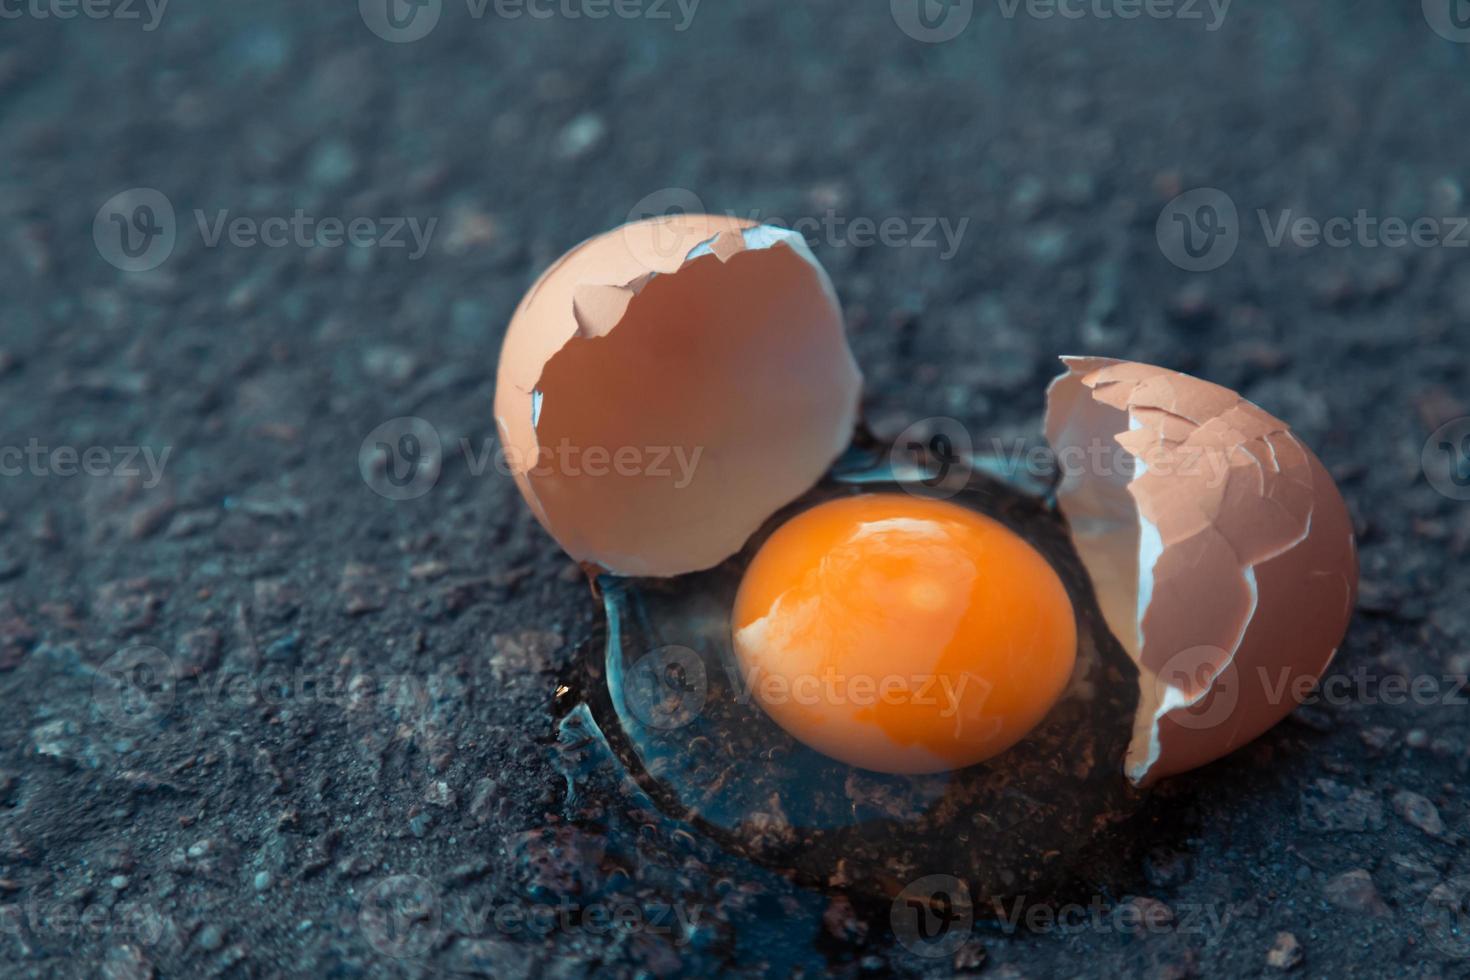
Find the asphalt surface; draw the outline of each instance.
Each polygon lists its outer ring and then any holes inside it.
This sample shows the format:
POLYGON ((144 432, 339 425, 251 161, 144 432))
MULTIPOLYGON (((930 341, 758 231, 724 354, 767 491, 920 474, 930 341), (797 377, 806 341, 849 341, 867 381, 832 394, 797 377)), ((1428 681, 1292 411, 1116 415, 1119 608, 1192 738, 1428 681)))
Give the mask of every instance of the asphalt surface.
POLYGON ((1470 976, 1466 675, 1470 667, 1470 505, 1464 483, 1468 405, 1470 26, 1437 0, 1152 5, 979 3, 927 11, 835 0, 550 5, 439 3, 391 22, 369 3, 0 3, 0 796, 0 974, 19 977, 856 974, 1047 976, 1470 976), (1292 423, 1339 479, 1360 530, 1363 601, 1322 692, 1252 747, 1159 790, 1168 825, 1129 874, 1068 906, 1040 903, 986 910, 945 956, 894 932, 886 907, 738 858, 639 795, 560 688, 599 634, 599 605, 496 467, 490 406, 497 344, 514 305, 540 269, 579 239, 692 197, 706 207, 800 226, 835 279, 866 381, 865 416, 881 435, 933 416, 953 417, 984 442, 1033 439, 1057 353, 1100 353, 1167 365, 1231 386, 1292 423), (432 431, 442 464, 388 480, 372 447, 432 431))

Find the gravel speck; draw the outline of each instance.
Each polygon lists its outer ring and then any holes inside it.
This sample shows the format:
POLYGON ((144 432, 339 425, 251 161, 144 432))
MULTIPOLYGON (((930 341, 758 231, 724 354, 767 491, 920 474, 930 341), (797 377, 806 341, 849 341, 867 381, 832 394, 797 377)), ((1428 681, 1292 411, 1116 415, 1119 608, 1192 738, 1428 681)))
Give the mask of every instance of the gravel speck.
POLYGON ((223 946, 224 938, 222 930, 214 924, 208 924, 198 933, 197 942, 200 948, 206 952, 216 952, 223 946))
POLYGON ((1441 817, 1434 803, 1425 797, 1411 791, 1406 790, 1396 793, 1393 799, 1394 810, 1406 821, 1432 837, 1439 837, 1444 834, 1445 828, 1441 817))
POLYGON ((1364 869, 1356 869, 1333 877, 1324 885, 1323 894, 1327 901, 1337 908, 1381 917, 1388 915, 1388 909, 1379 894, 1370 873, 1364 869))
POLYGON ((1303 828, 1320 832, 1353 831, 1360 832, 1382 828, 1385 821, 1382 802, 1377 795, 1366 789, 1350 787, 1330 779, 1320 778, 1302 792, 1300 803, 1300 819, 1303 828))
POLYGON ((590 153, 599 147, 606 137, 608 132, 607 123, 595 113, 585 113, 575 118, 565 126, 557 136, 555 150, 557 156, 565 160, 574 161, 590 153))
POLYGON ((1277 934, 1275 940, 1266 955, 1266 962, 1268 966, 1278 970, 1286 971, 1294 968, 1302 963, 1304 958, 1304 951, 1296 936, 1292 932, 1282 931, 1277 934))

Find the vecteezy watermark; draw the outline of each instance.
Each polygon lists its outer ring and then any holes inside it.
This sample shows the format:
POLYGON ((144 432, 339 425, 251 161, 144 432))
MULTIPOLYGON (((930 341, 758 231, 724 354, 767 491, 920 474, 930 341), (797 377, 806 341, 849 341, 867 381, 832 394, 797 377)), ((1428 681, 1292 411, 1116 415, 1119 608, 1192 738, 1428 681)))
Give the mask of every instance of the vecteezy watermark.
POLYGON ((1202 447, 1158 445, 1135 453, 1122 447, 1113 439, 1100 437, 1055 449, 1042 442, 994 437, 977 445, 963 423, 948 417, 931 417, 910 424, 890 446, 889 467, 893 480, 915 495, 934 498, 950 498, 964 489, 977 470, 1011 480, 1023 478, 1041 482, 1059 478, 1064 486, 1090 478, 1129 480, 1144 472, 1159 476, 1176 476, 1201 481, 1206 488, 1222 487, 1230 473, 1232 454, 1202 447))
MULTIPOLYGON (((788 218, 754 209, 743 212, 732 210, 721 212, 724 216, 792 231, 802 236, 811 247, 867 249, 872 247, 926 249, 936 250, 941 261, 948 261, 957 255, 972 220, 967 217, 955 219, 946 216, 858 215, 845 213, 830 207, 822 213, 788 218)), ((627 214, 628 224, 653 219, 656 223, 654 236, 626 236, 635 257, 647 268, 661 268, 671 259, 683 259, 703 241, 695 237, 695 232, 675 219, 682 215, 711 214, 697 194, 687 188, 663 188, 641 198, 627 214)))
MULTIPOLYGON (((704 447, 664 445, 580 445, 564 437, 526 452, 485 438, 476 443, 464 436, 457 445, 471 477, 482 477, 491 469, 503 476, 524 475, 539 478, 554 476, 574 479, 639 478, 668 482, 681 491, 691 485, 704 455, 704 447)), ((421 417, 405 416, 386 421, 369 432, 359 446, 358 465, 363 481, 376 493, 391 500, 406 500, 420 497, 432 490, 441 475, 445 450, 437 428, 421 417)))
MULTIPOLYGON (((1259 207, 1255 212, 1264 245, 1273 249, 1288 247, 1303 250, 1321 248, 1341 249, 1470 248, 1470 216, 1422 216, 1411 218, 1375 215, 1362 208, 1352 214, 1323 217, 1301 214, 1290 208, 1274 211, 1259 207)), ((1156 236, 1161 253, 1178 268, 1197 272, 1218 269, 1232 258, 1242 239, 1243 226, 1234 200, 1217 188, 1196 188, 1174 198, 1162 210, 1156 224, 1156 236)))
POLYGON ((170 0, 0 0, 0 20, 38 19, 72 20, 79 17, 90 20, 140 21, 145 32, 153 32, 160 25, 170 0))
POLYGON ((695 192, 686 188, 670 187, 657 190, 641 198, 628 212, 623 239, 634 259, 645 269, 656 270, 681 261, 700 243, 695 234, 680 218, 707 214, 707 208, 695 192), (648 234, 633 232, 631 227, 641 223, 649 223, 648 234))
POLYGON ((1460 959, 1470 957, 1470 876, 1461 876, 1440 883, 1431 890, 1420 909, 1420 924, 1427 938, 1434 947, 1451 958, 1460 959))
MULTIPOLYGON (((466 706, 481 690, 475 680, 449 684, 442 675, 316 669, 269 663, 251 670, 223 669, 189 674, 181 670, 176 660, 155 647, 131 646, 119 650, 96 670, 93 679, 93 703, 98 714, 121 727, 145 727, 172 710, 209 711, 220 708, 247 710, 262 706, 298 705, 315 709, 338 708, 349 716, 370 724, 385 716, 393 717, 405 730, 432 720, 433 711, 463 697, 466 706)), ((479 682, 500 688, 492 677, 479 682)))
POLYGON ((1002 16, 1009 20, 1020 14, 1035 20, 1065 19, 1070 20, 1136 20, 1142 18, 1154 20, 1176 20, 1186 22, 1202 22, 1206 31, 1215 32, 1223 26, 1233 0, 995 0, 1002 16))
POLYGON ((1027 895, 1006 899, 992 898, 988 904, 1002 930, 1010 934, 1023 930, 1037 934, 1118 933, 1140 935, 1170 932, 1188 935, 1219 935, 1226 926, 1225 908, 1213 903, 1186 902, 1168 905, 1152 900, 1136 898, 1113 902, 1098 893, 1085 902, 1033 902, 1027 895))
POLYGON ((33 893, 27 901, 0 904, 0 935, 8 934, 31 940, 86 938, 93 941, 104 938, 119 942, 131 941, 146 947, 154 946, 162 939, 170 924, 169 918, 150 904, 126 900, 114 904, 88 903, 79 908, 75 900, 71 898, 42 903, 33 893))
POLYGON ((1155 701, 1174 725, 1191 730, 1209 730, 1227 725, 1234 717, 1245 688, 1251 689, 1251 702, 1293 708, 1324 706, 1333 708, 1371 706, 1447 707, 1461 710, 1470 705, 1470 676, 1453 672, 1413 674, 1382 673, 1363 666, 1319 678, 1291 666, 1240 671, 1230 654, 1216 646, 1202 645, 1183 650, 1168 659, 1154 674, 1155 701))
POLYGON ((700 923, 704 907, 698 904, 620 901, 604 902, 575 902, 568 900, 555 903, 537 902, 504 902, 475 909, 469 921, 481 923, 478 932, 540 939, 555 933, 584 933, 591 936, 646 934, 664 936, 675 948, 686 945, 695 927, 700 923))
MULTIPOLYGON (((917 494, 943 499, 954 496, 967 486, 976 467, 973 440, 967 428, 958 420, 947 417, 933 417, 920 420, 905 428, 891 446, 889 463, 894 478, 904 489, 917 494)), ((1044 460, 1051 459, 1042 448, 1044 460)))
POLYGON ((173 205, 163 193, 155 189, 140 187, 121 191, 103 203, 94 218, 93 229, 94 244, 104 260, 124 272, 144 272, 157 268, 172 255, 177 239, 177 222, 173 205))
POLYGON ((436 28, 443 12, 443 0, 359 0, 359 13, 366 27, 381 39, 395 43, 409 43, 423 39, 436 28))
POLYGON ((429 492, 437 483, 441 473, 443 460, 442 443, 437 429, 424 419, 414 416, 406 416, 389 420, 374 428, 361 443, 358 456, 359 472, 370 489, 387 499, 400 501, 417 498, 429 492))
POLYGON ((232 217, 228 209, 217 210, 210 214, 198 209, 193 212, 205 248, 217 248, 222 241, 236 248, 338 248, 348 245, 359 248, 411 248, 406 258, 415 262, 426 254, 438 223, 438 217, 421 218, 398 216, 380 218, 361 216, 346 219, 334 216, 316 217, 298 208, 289 217, 280 215, 261 217, 240 215, 232 217))
POLYGON ((1190 730, 1210 730, 1224 724, 1233 714, 1239 702, 1240 692, 1239 676, 1231 655, 1223 649, 1210 645, 1197 645, 1174 654, 1154 673, 1155 705, 1169 709, 1168 717, 1172 723, 1190 730))
POLYGON ((1161 252, 1172 263, 1182 269, 1195 272, 1208 271, 1221 267, 1232 257, 1239 243, 1240 233, 1238 213, 1234 202, 1228 195, 1216 188, 1197 188, 1174 197, 1162 210, 1156 223, 1156 238, 1161 252))
POLYGON ((174 703, 179 675, 173 660, 157 648, 139 645, 124 648, 116 652, 100 665, 93 677, 93 702, 101 715, 117 725, 124 727, 148 727, 167 713, 174 703))
POLYGON ((866 708, 879 706, 912 706, 938 708, 939 717, 947 719, 958 716, 966 691, 972 688, 980 693, 971 699, 972 707, 979 708, 994 687, 989 681, 966 672, 956 675, 941 673, 889 674, 885 675, 843 673, 831 666, 818 673, 787 674, 770 672, 757 665, 742 675, 740 688, 735 700, 747 704, 753 695, 766 705, 791 703, 806 706, 824 705, 866 708))
POLYGON ((1325 247, 1338 249, 1347 248, 1470 248, 1470 217, 1463 216, 1402 218, 1375 216, 1361 208, 1352 217, 1335 216, 1322 219, 1285 209, 1273 215, 1265 209, 1258 209, 1257 214, 1267 244, 1274 249, 1286 244, 1303 249, 1325 247))
POLYGON ((1422 8, 1425 19, 1433 31, 1445 40, 1470 45, 1470 0, 1422 0, 1422 8))
POLYGON ((23 446, 0 446, 0 477, 17 477, 25 475, 70 477, 77 476, 133 478, 146 475, 143 483, 144 489, 153 489, 159 484, 173 447, 164 446, 160 451, 147 446, 79 447, 66 445, 51 447, 33 437, 23 446))
POLYGON ((1422 469, 1430 486, 1443 496, 1458 501, 1470 501, 1470 415, 1452 420, 1439 427, 1426 441, 1421 454, 1422 469))
POLYGON ((442 926, 442 912, 440 898, 432 882, 418 875, 396 875, 377 882, 365 893, 359 906, 358 924, 370 945, 382 955, 400 959, 417 959, 429 954, 440 937, 442 926))
POLYGON ((1409 705, 1420 707, 1444 706, 1462 708, 1470 704, 1470 677, 1455 673, 1421 674, 1377 673, 1364 665, 1346 673, 1335 673, 1319 680, 1284 667, 1273 671, 1263 667, 1257 667, 1257 682, 1270 704, 1292 703, 1296 705, 1344 707, 1358 705, 1399 707, 1409 705))
POLYGON ((900 944, 912 954, 925 958, 941 958, 951 956, 967 941, 973 929, 974 909, 970 891, 965 882, 951 875, 936 874, 920 878, 907 884, 894 899, 890 907, 890 925, 900 944))
MULTIPOLYGON (((407 250, 407 259, 415 262, 427 253, 438 224, 438 217, 390 216, 317 216, 297 207, 288 214, 262 215, 237 215, 229 209, 195 209, 191 216, 203 248, 212 249, 225 245, 240 249, 268 248, 333 249, 345 247, 407 250)), ((158 268, 174 253, 182 229, 171 200, 158 189, 141 187, 125 190, 104 201, 93 221, 93 237, 97 250, 104 260, 124 272, 143 272, 158 268)))
POLYGON ((685 490, 693 481, 704 452, 703 446, 649 445, 580 445, 563 436, 554 443, 539 445, 534 460, 515 448, 483 440, 477 448, 466 439, 461 440, 460 447, 472 476, 480 476, 492 465, 501 475, 526 474, 535 477, 557 476, 571 478, 635 477, 669 482, 674 489, 685 490))
POLYGON ((650 934, 663 937, 676 948, 686 945, 703 916, 704 906, 662 902, 560 900, 555 902, 478 901, 463 897, 444 899, 432 881, 421 876, 411 874, 388 877, 374 884, 364 895, 359 908, 358 924, 371 946, 383 955, 397 959, 418 959, 427 955, 445 935, 445 919, 455 922, 455 933, 476 939, 498 935, 539 940, 556 933, 584 933, 591 936, 650 934))
MULTIPOLYGON (((601 21, 610 18, 672 23, 674 32, 682 33, 691 27, 702 0, 462 0, 466 15, 476 22, 490 17, 504 21, 547 21, 552 19, 601 21)), ((438 26, 445 9, 445 0, 359 0, 359 12, 367 28, 380 38, 393 43, 410 43, 425 38, 438 26)))
POLYGON ((960 36, 969 26, 975 14, 975 0, 891 0, 891 13, 896 24, 906 35, 917 41, 934 44, 947 42, 960 36))
POLYGON ((627 668, 619 691, 624 705, 630 713, 647 727, 659 730, 672 730, 686 725, 701 714, 708 698, 708 674, 703 658, 694 650, 686 646, 670 645, 648 652, 627 668))
MULTIPOLYGON (((1232 0, 992 0, 1000 15, 1007 20, 1023 17, 1034 20, 1094 20, 1098 21, 1150 19, 1203 23, 1206 31, 1218 32, 1228 14, 1232 0)), ((974 17, 976 0, 891 0, 891 11, 896 24, 909 38, 926 43, 941 43, 955 39, 966 30, 974 17)))

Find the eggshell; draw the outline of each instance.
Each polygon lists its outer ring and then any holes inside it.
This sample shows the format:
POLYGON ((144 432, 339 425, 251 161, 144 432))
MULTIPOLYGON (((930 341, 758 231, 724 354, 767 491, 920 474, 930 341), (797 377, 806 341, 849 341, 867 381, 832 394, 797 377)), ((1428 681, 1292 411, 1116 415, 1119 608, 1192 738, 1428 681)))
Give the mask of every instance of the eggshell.
POLYGON ((1128 777, 1141 786, 1220 758, 1261 734, 1290 712, 1331 661, 1346 631, 1356 599, 1358 570, 1351 523, 1345 504, 1321 462, 1281 422, 1228 389, 1166 369, 1120 360, 1063 357, 1068 369, 1049 389, 1046 432, 1064 470, 1058 498, 1110 629, 1140 667, 1141 702, 1125 766, 1128 777), (1117 446, 1122 465, 1093 448, 1117 446))
POLYGON ((584 242, 550 267, 524 297, 507 329, 498 369, 495 414, 509 469, 537 518, 573 558, 624 575, 670 576, 711 567, 736 552, 767 517, 811 487, 849 443, 856 423, 861 377, 845 338, 841 311, 831 282, 799 234, 724 216, 678 215, 634 223, 584 242))

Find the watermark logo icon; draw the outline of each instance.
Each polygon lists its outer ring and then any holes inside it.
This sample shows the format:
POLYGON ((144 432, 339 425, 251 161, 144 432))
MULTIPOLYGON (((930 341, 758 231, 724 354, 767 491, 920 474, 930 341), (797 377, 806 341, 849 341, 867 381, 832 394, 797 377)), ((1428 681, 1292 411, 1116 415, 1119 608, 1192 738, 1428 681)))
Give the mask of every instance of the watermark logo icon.
POLYGON ((1427 440, 1421 453, 1421 464, 1427 480, 1436 491, 1448 498, 1460 501, 1470 501, 1470 415, 1452 420, 1439 427, 1427 440))
POLYGON ((397 875, 380 880, 363 897, 358 916, 359 925, 371 946, 381 954, 398 959, 418 959, 427 955, 438 940, 442 926, 442 911, 438 894, 432 882, 418 875, 397 875))
POLYGON ((437 484, 442 468, 443 452, 441 439, 434 426, 422 418, 407 415, 390 420, 373 429, 362 442, 359 453, 359 469, 364 481, 373 491, 390 500, 405 500, 419 497, 427 493, 437 484))
POLYGON ((143 272, 155 269, 170 257, 177 242, 177 222, 172 202, 161 192, 153 188, 139 187, 123 191, 110 198, 99 208, 93 223, 94 244, 102 258, 115 267, 126 272, 143 272))
POLYGON ((1209 730, 1224 724, 1233 714, 1238 704, 1240 693, 1239 674, 1228 653, 1214 645, 1199 645, 1176 653, 1155 673, 1157 703, 1162 706, 1172 704, 1182 695, 1186 699, 1183 705, 1171 709, 1167 716, 1172 723, 1189 730, 1209 730))
POLYGON ((971 895, 966 883, 950 875, 937 874, 924 877, 909 883, 895 898, 890 908, 890 925, 900 944, 912 954, 925 958, 951 957, 968 939, 973 927, 974 913, 971 895))
POLYGON ((973 18, 975 10, 975 0, 891 0, 891 10, 894 21, 905 34, 916 41, 933 44, 943 43, 955 39, 966 30, 973 18))
POLYGON ((1430 892, 1420 909, 1420 923, 1426 936, 1432 945, 1446 955, 1458 959, 1470 958, 1470 876, 1460 876, 1441 883, 1430 892))
POLYGON ((1229 195, 1215 188, 1197 188, 1174 197, 1162 210, 1156 224, 1156 238, 1162 254, 1174 265, 1187 271, 1198 272, 1210 271, 1221 267, 1234 255, 1240 239, 1240 224, 1236 205, 1229 195))
POLYGON ((967 486, 974 469, 974 450, 972 438, 967 428, 956 419, 947 417, 932 417, 913 423, 900 434, 890 450, 890 465, 895 479, 907 491, 916 495, 938 498, 951 498, 967 486))
POLYGON ((359 12, 365 24, 375 35, 390 43, 410 43, 423 39, 436 27, 442 14, 443 0, 359 0, 359 12))
POLYGON ((651 223, 650 234, 645 234, 642 228, 635 232, 625 226, 624 239, 634 259, 642 266, 651 271, 667 268, 672 260, 683 260, 699 242, 694 232, 678 219, 691 215, 701 215, 707 213, 703 202, 695 192, 686 188, 670 187, 652 192, 638 201, 627 214, 627 225, 651 223))
POLYGON ((686 646, 669 645, 645 654, 628 670, 623 688, 626 707, 643 724, 654 729, 669 730, 681 727, 698 717, 704 707, 708 694, 708 677, 704 661, 696 651, 686 646))
POLYGON ((99 667, 93 681, 93 701, 100 713, 114 724, 125 727, 145 727, 153 724, 169 710, 174 703, 177 672, 173 660, 161 650, 147 646, 131 646, 116 652, 99 667))
POLYGON ((1470 43, 1470 0, 1422 0, 1422 7, 1425 18, 1432 30, 1446 40, 1458 43, 1470 43))

